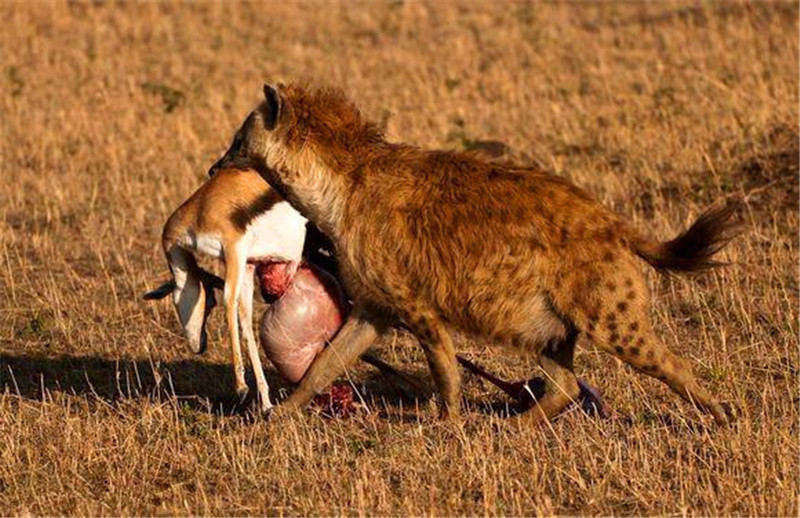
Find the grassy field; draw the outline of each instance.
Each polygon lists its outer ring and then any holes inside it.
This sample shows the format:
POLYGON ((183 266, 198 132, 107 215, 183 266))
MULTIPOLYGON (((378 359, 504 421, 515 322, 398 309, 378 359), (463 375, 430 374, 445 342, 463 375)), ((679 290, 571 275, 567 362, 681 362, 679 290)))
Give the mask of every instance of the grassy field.
MULTIPOLYGON (((213 4, 16 3, 0 2, 0 161, 0 515, 723 515, 798 516, 799 396, 798 379, 798 4, 681 3, 582 5, 444 3, 274 4, 213 4), (348 375, 365 399, 367 407, 350 420, 328 420, 311 413, 274 426, 232 412, 233 387, 221 314, 213 315, 210 352, 201 358, 190 355, 169 303, 147 304, 139 296, 168 275, 158 240, 167 215, 198 186, 250 108, 259 100, 263 81, 301 77, 343 86, 392 138, 431 147, 468 148, 486 139, 504 141, 520 161, 535 161, 575 182, 655 236, 669 239, 714 201, 742 196, 745 233, 723 253, 730 266, 697 278, 663 277, 649 272, 657 331, 669 346, 692 360, 704 384, 742 410, 738 423, 721 430, 661 386, 580 342, 578 373, 602 391, 613 415, 600 421, 571 410, 547 427, 531 430, 492 411, 506 400, 493 388, 465 374, 466 416, 461 426, 437 422, 432 386, 415 401, 405 401, 370 369, 359 366, 348 375)), ((536 372, 533 361, 462 339, 459 350, 507 378, 522 379, 536 372)), ((430 382, 421 352, 411 338, 399 332, 381 343, 383 357, 430 382)), ((282 385, 270 369, 272 386, 282 385)))

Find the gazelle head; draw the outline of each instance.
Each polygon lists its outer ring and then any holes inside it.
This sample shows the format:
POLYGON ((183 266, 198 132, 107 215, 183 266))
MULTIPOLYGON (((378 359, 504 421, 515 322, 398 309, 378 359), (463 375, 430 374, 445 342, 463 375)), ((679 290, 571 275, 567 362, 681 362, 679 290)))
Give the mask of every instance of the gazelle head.
POLYGON ((203 354, 207 348, 207 339, 206 324, 208 317, 213 309, 217 305, 214 293, 214 287, 221 288, 225 282, 213 275, 200 270, 200 277, 209 277, 199 279, 199 283, 187 283, 191 286, 187 291, 185 283, 183 289, 179 289, 175 279, 169 280, 157 288, 143 295, 143 300, 159 300, 171 295, 185 335, 189 343, 190 349, 194 354, 203 354))

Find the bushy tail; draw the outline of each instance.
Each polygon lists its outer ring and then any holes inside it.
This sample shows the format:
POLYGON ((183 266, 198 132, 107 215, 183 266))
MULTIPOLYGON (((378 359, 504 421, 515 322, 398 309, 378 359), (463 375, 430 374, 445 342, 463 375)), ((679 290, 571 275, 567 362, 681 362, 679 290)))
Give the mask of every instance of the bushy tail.
POLYGON ((714 207, 708 210, 699 217, 690 228, 671 241, 661 242, 645 239, 639 239, 633 243, 633 248, 638 255, 658 270, 685 272, 697 272, 725 264, 711 259, 719 251, 733 238, 740 233, 740 225, 730 219, 742 203, 735 201, 720 207, 714 207))

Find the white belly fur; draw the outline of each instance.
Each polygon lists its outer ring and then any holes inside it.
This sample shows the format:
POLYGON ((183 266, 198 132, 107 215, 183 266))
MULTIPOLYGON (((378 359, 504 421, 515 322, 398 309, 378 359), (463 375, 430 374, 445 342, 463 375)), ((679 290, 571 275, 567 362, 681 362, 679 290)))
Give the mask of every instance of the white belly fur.
POLYGON ((198 234, 190 230, 178 240, 178 244, 185 249, 198 252, 211 257, 219 259, 223 259, 223 250, 222 241, 220 235, 215 233, 200 233, 198 234))
MULTIPOLYGON (((301 261, 306 231, 306 219, 287 202, 279 202, 250 222, 242 238, 236 245, 239 250, 245 252, 248 260, 301 261)), ((179 242, 180 246, 217 259, 224 259, 224 251, 221 236, 217 233, 196 233, 189 231, 179 242)))
POLYGON ((248 259, 269 259, 279 261, 301 261, 302 254, 306 231, 306 219, 287 202, 283 201, 275 204, 266 212, 260 215, 248 225, 245 238, 248 246, 248 259))

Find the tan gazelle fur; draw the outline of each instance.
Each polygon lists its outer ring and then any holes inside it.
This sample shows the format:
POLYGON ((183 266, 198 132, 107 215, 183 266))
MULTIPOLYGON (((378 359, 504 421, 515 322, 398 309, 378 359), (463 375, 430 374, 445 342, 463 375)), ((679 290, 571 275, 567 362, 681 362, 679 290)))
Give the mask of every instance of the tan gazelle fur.
POLYGON ((270 410, 269 388, 265 378, 253 329, 254 262, 265 261, 290 262, 290 269, 296 269, 301 260, 306 231, 306 220, 274 191, 255 171, 225 169, 216 173, 171 215, 163 230, 162 243, 174 280, 145 295, 150 299, 159 298, 171 291, 180 322, 193 351, 200 354, 206 347, 205 321, 213 305, 213 287, 220 287, 217 280, 198 266, 194 254, 199 253, 225 261, 224 301, 229 332, 237 393, 243 399, 248 390, 246 382, 239 333, 240 324, 255 375, 262 411, 270 410))

